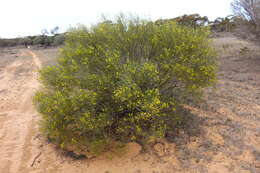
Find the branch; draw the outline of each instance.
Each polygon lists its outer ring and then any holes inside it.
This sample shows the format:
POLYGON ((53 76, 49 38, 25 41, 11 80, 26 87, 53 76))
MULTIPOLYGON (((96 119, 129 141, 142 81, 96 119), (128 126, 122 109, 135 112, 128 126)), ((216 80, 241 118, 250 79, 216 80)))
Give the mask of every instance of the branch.
POLYGON ((42 153, 41 151, 34 159, 31 165, 31 167, 33 167, 35 163, 35 161, 39 158, 42 153))

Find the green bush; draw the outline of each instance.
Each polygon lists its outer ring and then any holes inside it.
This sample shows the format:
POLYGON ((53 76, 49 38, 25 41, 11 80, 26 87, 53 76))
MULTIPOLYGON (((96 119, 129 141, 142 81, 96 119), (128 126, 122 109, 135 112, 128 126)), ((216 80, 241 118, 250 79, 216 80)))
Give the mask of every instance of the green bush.
POLYGON ((59 46, 63 44, 65 40, 65 35, 63 34, 57 34, 54 36, 54 40, 53 43, 55 46, 59 46))
POLYGON ((86 149, 91 152, 99 150, 103 151, 116 142, 126 143, 130 141, 145 142, 151 139, 164 137, 166 130, 182 119, 176 110, 181 106, 188 103, 194 98, 198 98, 203 88, 212 85, 215 80, 215 54, 208 39, 209 31, 207 27, 193 28, 180 26, 173 22, 164 23, 160 25, 136 19, 132 20, 125 20, 120 18, 115 22, 102 22, 90 28, 80 27, 69 32, 66 39, 65 45, 58 60, 58 65, 45 67, 40 70, 40 79, 44 88, 37 92, 34 98, 35 105, 43 117, 42 127, 49 139, 63 147, 73 146, 79 150, 86 149))
POLYGON ((36 36, 33 40, 33 45, 44 45, 45 39, 46 36, 42 35, 38 35, 40 36, 36 36))
POLYGON ((157 24, 164 24, 162 23, 173 21, 180 25, 183 25, 191 27, 200 27, 204 26, 208 23, 209 23, 208 17, 205 16, 203 17, 198 14, 192 14, 188 15, 185 15, 170 19, 161 19, 154 22, 157 24))

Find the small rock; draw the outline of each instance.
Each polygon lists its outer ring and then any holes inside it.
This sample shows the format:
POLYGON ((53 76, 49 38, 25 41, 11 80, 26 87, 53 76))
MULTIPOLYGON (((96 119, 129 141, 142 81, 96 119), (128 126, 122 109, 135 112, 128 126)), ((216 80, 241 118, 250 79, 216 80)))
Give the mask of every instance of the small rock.
POLYGON ((162 143, 158 143, 153 146, 153 147, 155 151, 155 152, 159 157, 160 155, 160 157, 165 155, 165 148, 163 144, 162 143))
POLYGON ((141 173, 141 170, 136 170, 135 173, 141 173))
POLYGON ((255 167, 259 169, 260 169, 260 162, 256 162, 258 163, 255 163, 255 167))

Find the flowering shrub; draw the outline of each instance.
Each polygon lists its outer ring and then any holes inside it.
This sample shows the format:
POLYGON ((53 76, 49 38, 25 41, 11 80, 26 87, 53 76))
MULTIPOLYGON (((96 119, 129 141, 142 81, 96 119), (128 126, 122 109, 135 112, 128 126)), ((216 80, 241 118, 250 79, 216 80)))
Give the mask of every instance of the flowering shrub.
POLYGON ((77 149, 83 149, 92 152, 98 148, 103 151, 111 144, 117 141, 123 143, 131 141, 142 142, 152 139, 164 137, 166 131, 169 126, 181 120, 181 118, 176 110, 180 106, 187 103, 192 99, 200 96, 201 90, 205 87, 210 86, 216 80, 214 50, 210 47, 208 37, 210 31, 206 28, 192 28, 180 26, 173 22, 164 23, 160 25, 145 21, 137 20, 131 20, 127 21, 120 18, 115 22, 106 21, 89 28, 83 26, 73 30, 67 34, 65 45, 58 60, 58 65, 45 67, 40 70, 40 79, 44 87, 34 95, 34 102, 43 119, 42 126, 45 133, 52 141, 63 147, 73 146, 77 149))

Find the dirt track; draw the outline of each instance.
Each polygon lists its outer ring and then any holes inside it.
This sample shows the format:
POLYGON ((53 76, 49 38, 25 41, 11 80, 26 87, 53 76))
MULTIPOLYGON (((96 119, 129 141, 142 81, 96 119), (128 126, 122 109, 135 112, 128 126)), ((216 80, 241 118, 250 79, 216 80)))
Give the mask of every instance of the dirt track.
POLYGON ((36 69, 41 67, 38 57, 32 52, 28 50, 20 50, 16 56, 18 57, 3 69, 1 71, 0 84, 1 82, 0 89, 1 98, 0 107, 1 111, 0 116, 0 162, 0 172, 6 173, 11 172, 20 172, 30 158, 32 153, 28 147, 28 143, 32 137, 33 133, 33 129, 34 121, 36 114, 31 102, 34 91, 38 89, 39 85, 37 81, 37 76, 36 69), (22 58, 31 56, 31 59, 22 58))
POLYGON ((205 105, 187 107, 191 112, 188 116, 190 121, 187 125, 189 130, 180 130, 179 135, 171 139, 172 143, 164 142, 153 147, 152 150, 146 153, 140 153, 140 146, 133 143, 129 145, 123 157, 118 157, 111 158, 103 156, 98 158, 78 160, 69 157, 69 153, 65 153, 58 150, 51 144, 47 142, 40 134, 38 125, 39 117, 33 107, 31 101, 32 95, 39 87, 36 70, 41 67, 41 57, 36 56, 45 53, 39 50, 16 50, 15 54, 11 54, 3 56, 0 54, 0 95, 0 173, 72 173, 76 172, 83 173, 131 173, 241 173, 260 173, 260 54, 258 48, 254 44, 232 37, 217 38, 215 42, 216 46, 222 51, 220 58, 220 62, 219 81, 215 92, 208 91, 205 105), (241 49, 246 47, 250 50, 241 53, 241 49))

